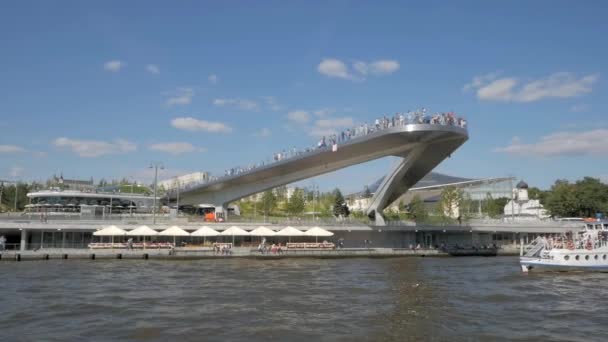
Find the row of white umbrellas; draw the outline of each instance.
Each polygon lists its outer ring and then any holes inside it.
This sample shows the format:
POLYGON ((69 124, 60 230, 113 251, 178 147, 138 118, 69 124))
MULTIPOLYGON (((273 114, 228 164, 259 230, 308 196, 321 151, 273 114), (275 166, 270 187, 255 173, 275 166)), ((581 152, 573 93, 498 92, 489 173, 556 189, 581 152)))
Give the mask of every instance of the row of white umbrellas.
POLYGON ((275 231, 263 226, 261 226, 249 232, 242 229, 236 226, 233 226, 223 231, 219 232, 206 226, 200 228, 194 232, 190 233, 177 226, 172 226, 160 232, 144 225, 129 231, 126 231, 113 225, 92 233, 96 236, 162 236, 197 236, 201 237, 220 236, 256 236, 260 237, 283 236, 308 236, 323 237, 335 235, 335 234, 319 227, 310 228, 306 231, 302 231, 290 226, 284 228, 278 231, 275 231))

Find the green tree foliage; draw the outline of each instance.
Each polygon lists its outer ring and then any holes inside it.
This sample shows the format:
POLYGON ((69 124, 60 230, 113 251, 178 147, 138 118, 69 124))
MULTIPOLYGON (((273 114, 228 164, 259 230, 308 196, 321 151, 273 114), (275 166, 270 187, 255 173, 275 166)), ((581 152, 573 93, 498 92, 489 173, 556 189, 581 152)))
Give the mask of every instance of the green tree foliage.
POLYGON ((419 195, 415 195, 412 199, 409 204, 409 216, 417 222, 421 222, 425 221, 428 217, 428 211, 423 201, 419 195))
POLYGON ((263 193, 261 200, 261 207, 260 209, 264 215, 269 216, 277 206, 277 198, 271 190, 268 190, 263 193))
POLYGON ((574 183, 564 180, 559 180, 555 182, 546 196, 546 207, 553 216, 562 217, 592 217, 597 213, 605 213, 608 209, 608 185, 601 183, 598 179, 590 177, 587 177, 574 183))
POLYGON ((458 188, 454 186, 448 186, 441 191, 439 206, 440 204, 440 213, 443 215, 454 218, 460 216, 459 212, 459 208, 463 197, 463 190, 458 188))
POLYGON ((300 215, 303 213, 305 206, 304 192, 300 189, 295 189, 294 193, 292 195, 287 204, 287 211, 290 215, 297 216, 295 215, 300 215))
POLYGON ((350 213, 350 211, 348 207, 340 190, 336 188, 333 192, 334 201, 333 212, 334 216, 338 217, 340 216, 344 217, 348 217, 350 213))
POLYGON ((14 184, 4 184, 0 185, 1 198, 0 207, 0 212, 10 211, 14 211, 15 201, 15 192, 17 189, 17 211, 22 211, 29 202, 29 198, 25 195, 33 189, 39 188, 39 185, 36 183, 29 184, 19 182, 16 188, 14 184))
POLYGON ((504 214, 504 207, 509 200, 510 199, 502 197, 495 199, 492 197, 490 193, 487 193, 486 197, 483 202, 482 207, 482 212, 488 216, 494 218, 499 217, 504 214))

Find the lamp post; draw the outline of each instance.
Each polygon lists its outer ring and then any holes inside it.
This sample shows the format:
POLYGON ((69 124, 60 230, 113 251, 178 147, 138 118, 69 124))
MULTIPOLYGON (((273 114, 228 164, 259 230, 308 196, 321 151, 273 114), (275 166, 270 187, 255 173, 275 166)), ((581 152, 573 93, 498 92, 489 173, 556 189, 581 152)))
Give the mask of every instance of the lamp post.
POLYGON ((15 190, 14 207, 14 211, 17 212, 18 195, 18 182, 16 179, 15 184, 15 190))
POLYGON ((164 169, 164 165, 162 163, 158 162, 152 162, 149 167, 151 169, 153 168, 155 171, 154 184, 154 188, 153 209, 153 224, 156 224, 156 220, 157 194, 158 169, 160 168, 162 170, 164 169))
POLYGON ((134 180, 133 176, 128 177, 131 179, 131 196, 129 208, 130 208, 130 217, 134 216, 133 215, 133 206, 134 200, 133 202, 134 190, 134 180))
POLYGON ((179 202, 180 186, 180 182, 178 178, 176 178, 176 186, 177 190, 176 201, 176 215, 178 218, 179 214, 179 202))

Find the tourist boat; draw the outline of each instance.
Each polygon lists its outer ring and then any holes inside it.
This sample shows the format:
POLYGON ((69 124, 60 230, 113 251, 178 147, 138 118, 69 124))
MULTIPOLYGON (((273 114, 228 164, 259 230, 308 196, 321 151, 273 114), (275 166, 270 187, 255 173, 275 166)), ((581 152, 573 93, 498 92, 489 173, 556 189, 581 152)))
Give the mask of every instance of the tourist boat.
POLYGON ((597 220, 593 219, 593 221, 586 221, 584 230, 576 232, 569 232, 559 237, 554 238, 540 237, 536 239, 524 249, 523 245, 520 254, 520 263, 523 272, 536 271, 601 271, 608 272, 608 220, 597 220))

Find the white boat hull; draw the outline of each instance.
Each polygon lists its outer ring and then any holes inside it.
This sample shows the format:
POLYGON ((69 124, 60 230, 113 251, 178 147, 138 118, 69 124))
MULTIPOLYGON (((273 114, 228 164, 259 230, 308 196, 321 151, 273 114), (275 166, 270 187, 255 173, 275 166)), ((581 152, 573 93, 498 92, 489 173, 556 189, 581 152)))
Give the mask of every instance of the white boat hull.
POLYGON ((546 259, 521 257, 520 260, 520 264, 523 272, 538 271, 550 271, 554 272, 577 271, 585 271, 608 272, 608 264, 602 263, 584 263, 586 262, 567 263, 559 261, 546 259))

